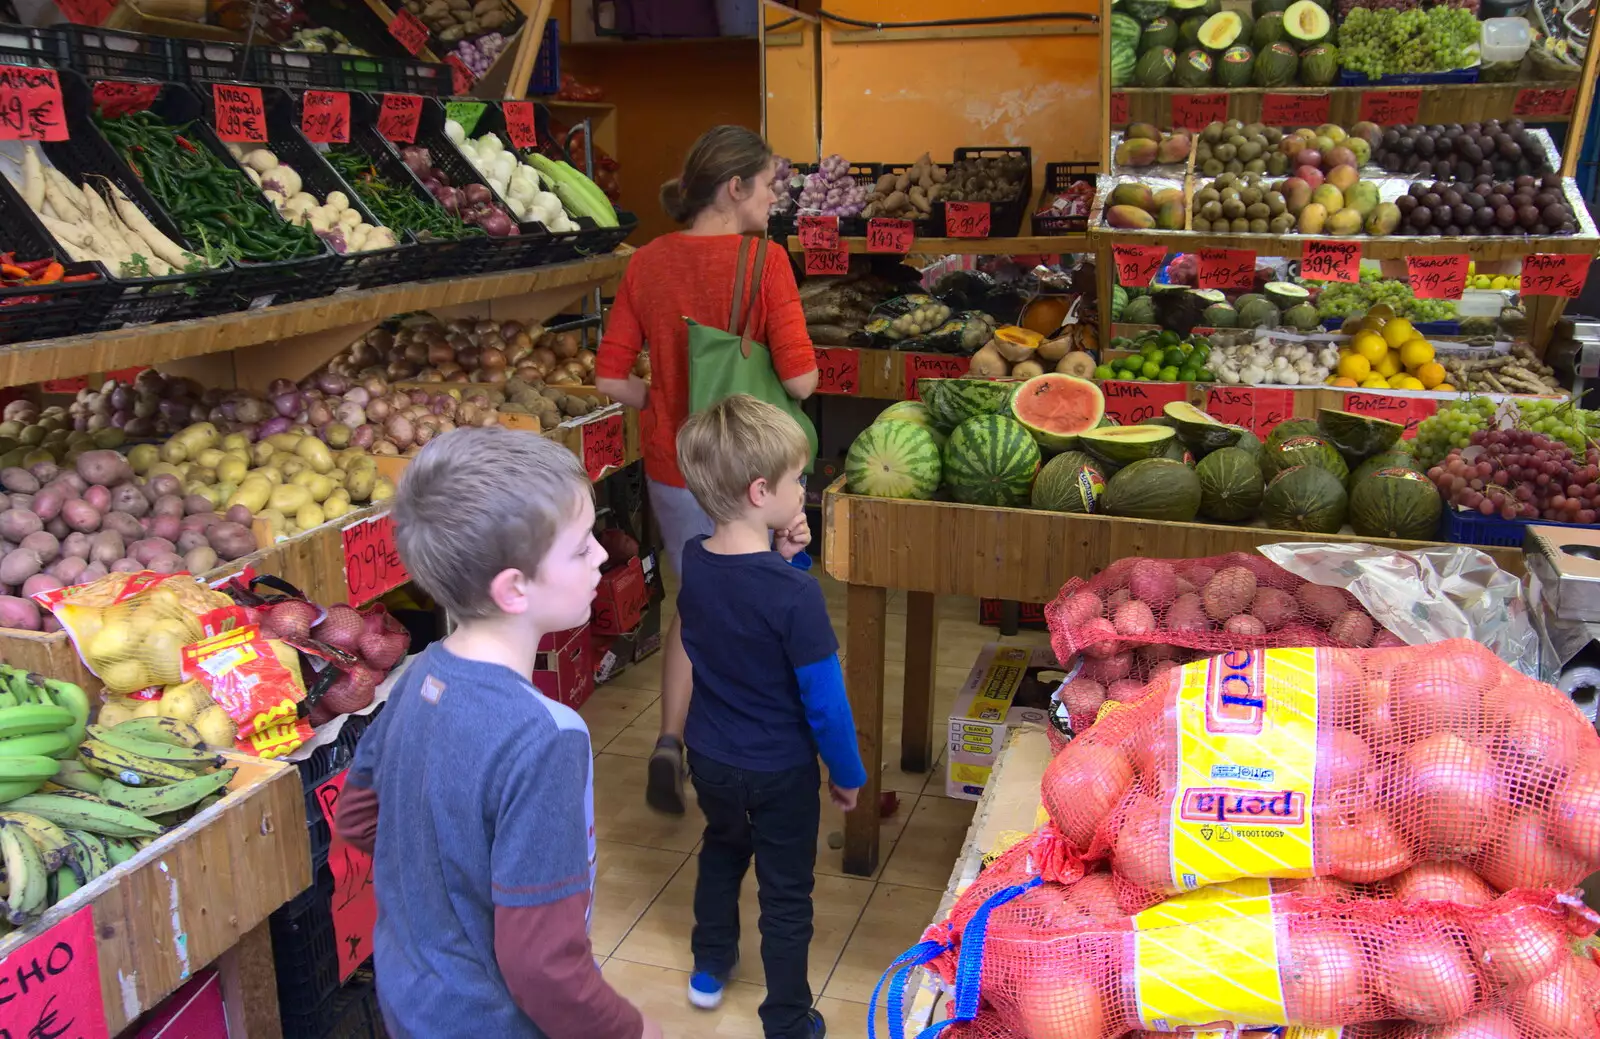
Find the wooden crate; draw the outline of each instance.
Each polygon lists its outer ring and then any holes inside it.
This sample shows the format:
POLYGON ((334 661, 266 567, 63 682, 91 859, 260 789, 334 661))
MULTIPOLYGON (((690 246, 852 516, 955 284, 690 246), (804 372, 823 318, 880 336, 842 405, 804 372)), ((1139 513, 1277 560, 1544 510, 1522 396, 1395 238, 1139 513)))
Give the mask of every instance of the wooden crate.
POLYGON ((93 907, 102 994, 109 1031, 114 1036, 176 989, 195 972, 216 960, 284 903, 311 885, 310 850, 301 780, 295 766, 232 755, 229 764, 238 768, 227 797, 48 911, 36 926, 0 938, 0 959, 56 923, 89 905, 93 907))
MULTIPOLYGON (((1128 122, 1147 122, 1163 128, 1172 126, 1172 103, 1175 95, 1224 93, 1228 94, 1228 118, 1247 123, 1259 121, 1264 95, 1271 93, 1329 97, 1329 122, 1346 127, 1360 120, 1363 94, 1393 91, 1421 90, 1421 103, 1417 120, 1423 124, 1478 121, 1513 118, 1517 95, 1524 89, 1570 89, 1575 83, 1513 81, 1506 83, 1435 84, 1419 88, 1394 86, 1242 88, 1155 88, 1123 87, 1114 92, 1127 95, 1128 122)), ((1570 115, 1541 117, 1541 122, 1569 122, 1570 115)))

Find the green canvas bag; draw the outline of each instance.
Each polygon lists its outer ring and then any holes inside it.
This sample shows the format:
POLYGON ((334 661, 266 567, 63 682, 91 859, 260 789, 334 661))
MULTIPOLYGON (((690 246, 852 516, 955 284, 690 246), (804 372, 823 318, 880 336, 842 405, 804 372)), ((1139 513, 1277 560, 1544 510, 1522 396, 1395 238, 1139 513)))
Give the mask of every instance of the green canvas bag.
POLYGON ((809 473, 818 448, 816 430, 798 401, 786 392, 775 369, 767 346, 754 341, 751 336, 763 272, 768 239, 741 238, 734 283, 732 310, 726 330, 705 325, 685 317, 688 330, 689 413, 697 413, 734 394, 747 394, 777 407, 794 419, 806 434, 811 449, 805 469, 809 473), (749 287, 749 304, 745 306, 745 271, 752 246, 755 250, 754 276, 749 287))

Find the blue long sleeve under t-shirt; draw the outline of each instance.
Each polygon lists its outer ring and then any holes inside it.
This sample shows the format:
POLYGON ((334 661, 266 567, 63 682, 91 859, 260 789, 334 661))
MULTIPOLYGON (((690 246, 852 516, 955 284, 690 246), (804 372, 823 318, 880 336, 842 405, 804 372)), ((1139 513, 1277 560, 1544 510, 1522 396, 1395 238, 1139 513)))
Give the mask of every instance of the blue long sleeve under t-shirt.
POLYGON ((693 666, 694 684, 684 739, 696 752, 733 767, 759 771, 778 771, 800 766, 820 755, 836 786, 856 789, 867 782, 838 657, 838 647, 819 584, 808 574, 787 564, 775 551, 723 556, 706 550, 703 536, 685 544, 681 591, 678 597, 684 644, 693 666))

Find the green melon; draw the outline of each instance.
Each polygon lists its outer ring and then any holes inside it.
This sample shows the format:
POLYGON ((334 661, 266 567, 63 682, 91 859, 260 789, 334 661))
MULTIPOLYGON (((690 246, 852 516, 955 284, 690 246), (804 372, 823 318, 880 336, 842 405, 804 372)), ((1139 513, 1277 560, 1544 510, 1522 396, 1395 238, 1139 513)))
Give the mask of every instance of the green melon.
POLYGON ((1395 449, 1375 455, 1360 463, 1353 471, 1347 482, 1347 487, 1352 488, 1358 483, 1380 469, 1397 468, 1421 471, 1412 455, 1402 449, 1395 449))
POLYGON ((852 493, 881 497, 923 500, 932 499, 939 486, 942 468, 939 448, 932 430, 907 420, 893 420, 873 423, 857 437, 848 451, 845 468, 847 486, 852 493))
POLYGON ((1182 522, 1192 521, 1197 514, 1201 497, 1200 481, 1194 470, 1180 461, 1160 457, 1140 460, 1131 463, 1111 477, 1100 500, 1101 510, 1111 516, 1182 522))
POLYGON ((1219 56, 1236 43, 1241 44, 1250 42, 1249 31, 1241 14, 1231 10, 1218 12, 1208 17, 1201 27, 1197 42, 1208 51, 1219 56))
POLYGON ((1162 456, 1168 443, 1176 437, 1176 431, 1170 428, 1148 425, 1102 426, 1079 435, 1079 446, 1096 458, 1121 466, 1144 459, 1162 456))
POLYGON ((1263 471, 1274 474, 1285 469, 1298 466, 1314 466, 1327 470, 1339 480, 1342 485, 1349 475, 1349 467, 1341 454, 1326 438, 1315 435, 1285 438, 1275 446, 1269 443, 1264 454, 1263 471))
POLYGON ((1328 38, 1332 27, 1332 22, 1327 12, 1314 0, 1296 0, 1283 11, 1284 25, 1288 37, 1302 47, 1317 44, 1328 38))
POLYGON ((1315 307, 1307 303, 1302 303, 1291 307, 1282 313, 1281 320, 1285 326, 1302 331, 1313 331, 1320 327, 1320 317, 1315 307))
POLYGON ((1215 78, 1217 85, 1225 87, 1248 87, 1253 76, 1254 56, 1253 48, 1241 44, 1229 47, 1216 63, 1215 78))
POLYGON ((1399 442, 1404 432, 1404 425, 1383 419, 1325 407, 1319 411, 1317 422, 1322 435, 1350 460, 1360 461, 1390 449, 1399 442))
POLYGON ((1178 47, 1183 49, 1198 46, 1200 33, 1206 20, 1205 16, 1195 15, 1184 18, 1179 21, 1179 42, 1178 47))
POLYGON ((1331 86, 1339 79, 1340 65, 1336 46, 1329 43, 1319 43, 1301 50, 1299 69, 1300 82, 1305 86, 1318 87, 1331 86))
POLYGON ((1148 51, 1138 58, 1133 75, 1134 80, 1139 87, 1154 88, 1166 87, 1171 83, 1178 56, 1170 46, 1148 51))
POLYGON ((1256 296, 1247 302, 1242 302, 1236 306, 1238 317, 1237 327, 1245 329, 1274 328, 1278 326, 1281 317, 1279 309, 1264 297, 1256 296))
POLYGON ((1011 413, 1043 448, 1053 451, 1066 450, 1076 445, 1079 434, 1097 427, 1104 414, 1105 401, 1102 391, 1094 383, 1061 373, 1048 373, 1031 378, 1017 387, 1011 398, 1011 413))
POLYGON ((1262 502, 1261 517, 1269 528, 1309 533, 1328 534, 1338 532, 1344 523, 1349 501, 1343 483, 1333 473, 1315 466, 1304 465, 1290 467, 1279 472, 1266 487, 1262 502))
POLYGON ((980 415, 1002 414, 1008 410, 1015 384, 975 378, 953 379, 918 379, 917 384, 918 394, 926 404, 934 427, 947 434, 967 420, 980 415))
POLYGON ((1220 328, 1231 328, 1238 325, 1238 314, 1235 308, 1226 302, 1210 304, 1201 314, 1200 324, 1207 327, 1220 328))
POLYGON ((1294 47, 1280 40, 1258 51, 1254 68, 1253 82, 1257 87, 1270 88, 1286 86, 1294 83, 1298 72, 1298 54, 1294 47))
POLYGON ((1213 58, 1204 50, 1197 47, 1185 51, 1179 59, 1175 67, 1173 81, 1176 86, 1193 88, 1208 86, 1212 81, 1214 66, 1213 58))
POLYGON ((1320 429, 1313 419, 1291 418, 1278 423, 1267 436, 1264 445, 1265 449, 1273 449, 1283 441, 1292 437, 1321 435, 1320 429))
POLYGON ((1149 296, 1143 296, 1129 300, 1123 311, 1122 322, 1130 324, 1157 324, 1157 314, 1155 300, 1149 296))
POLYGON ((1257 20, 1253 29, 1252 40, 1255 50, 1259 53, 1277 42, 1284 40, 1286 34, 1283 24, 1283 14, 1274 10, 1263 15, 1257 20))
POLYGON ((1209 18, 1221 10, 1221 0, 1172 0, 1168 15, 1180 21, 1189 17, 1209 18))
POLYGON ((1264 452, 1262 443, 1255 434, 1247 430, 1241 430, 1239 438, 1233 446, 1249 453, 1260 463, 1264 452))
POLYGON ((1178 24, 1171 19, 1164 17, 1154 20, 1144 27, 1138 38, 1138 45, 1141 52, 1164 47, 1175 47, 1178 41, 1178 24))
POLYGON ((1037 443, 1021 423, 1007 416, 989 414, 969 419, 953 431, 943 453, 943 479, 953 498, 962 503, 995 506, 1017 506, 1028 502, 1033 481, 1040 464, 1041 454, 1037 443))
POLYGON ((1196 461, 1195 457, 1179 439, 1175 438, 1167 442, 1160 457, 1180 462, 1193 468, 1196 461))
POLYGON ((1442 501, 1438 490, 1426 476, 1412 469, 1395 467, 1379 469, 1352 487, 1349 504, 1349 519, 1356 534, 1366 537, 1398 538, 1412 540, 1430 540, 1436 537, 1442 510, 1442 501))
POLYGON ((1292 0, 1252 0, 1251 9, 1253 15, 1258 21, 1271 13, 1281 13, 1287 9, 1292 0))
POLYGON ((1219 422, 1203 410, 1185 401, 1174 401, 1163 406, 1164 416, 1173 423, 1184 443, 1202 455, 1223 448, 1235 445, 1245 431, 1240 428, 1219 422))
POLYGON ((1167 0, 1124 0, 1120 5, 1121 10, 1138 21, 1144 23, 1166 14, 1169 6, 1167 0))
POLYGON ((1205 455, 1195 467, 1201 487, 1200 515, 1221 522, 1236 522, 1253 518, 1262 503, 1264 488, 1259 465, 1255 457, 1248 452, 1235 447, 1224 447, 1205 455))
POLYGON ((1035 480, 1031 495, 1031 506, 1035 509, 1071 513, 1093 513, 1098 511, 1098 502, 1107 481, 1103 469, 1087 454, 1076 451, 1067 451, 1052 458, 1044 464, 1035 480))

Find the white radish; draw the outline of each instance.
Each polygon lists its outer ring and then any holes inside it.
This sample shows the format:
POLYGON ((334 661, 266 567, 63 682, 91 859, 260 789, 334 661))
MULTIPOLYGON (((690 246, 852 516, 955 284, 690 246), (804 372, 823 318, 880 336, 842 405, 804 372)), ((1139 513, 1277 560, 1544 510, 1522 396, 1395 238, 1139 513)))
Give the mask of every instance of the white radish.
POLYGON ((154 254, 175 268, 181 269, 197 259, 196 255, 186 251, 161 233, 146 216, 113 182, 109 185, 116 210, 124 223, 146 243, 154 254))
POLYGON ((59 218, 71 223, 82 223, 87 217, 82 205, 82 197, 77 186, 52 166, 44 169, 46 184, 46 200, 59 218))
POLYGON ((31 209, 36 213, 42 212, 45 200, 45 180, 42 166, 36 146, 29 144, 25 146, 23 166, 24 181, 22 188, 23 197, 31 209))
POLYGON ((84 223, 69 223, 47 213, 40 213, 40 219, 43 224, 57 240, 64 243, 68 242, 83 245, 93 233, 92 228, 84 223))

